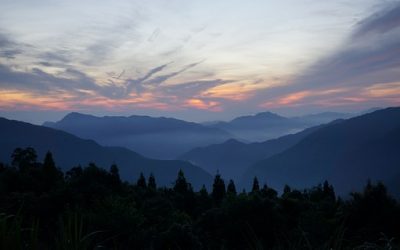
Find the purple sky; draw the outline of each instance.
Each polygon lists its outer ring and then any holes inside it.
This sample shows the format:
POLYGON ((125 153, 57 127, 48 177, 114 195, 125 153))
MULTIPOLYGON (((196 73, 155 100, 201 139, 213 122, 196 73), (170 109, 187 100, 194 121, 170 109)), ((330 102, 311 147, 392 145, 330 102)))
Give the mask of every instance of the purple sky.
POLYGON ((57 120, 70 111, 75 111, 100 115, 121 115, 144 114, 156 116, 170 116, 193 121, 222 120, 267 110, 287 115, 295 115, 325 111, 355 112, 373 107, 398 106, 400 102, 400 1, 366 0, 317 1, 305 0, 267 1, 237 1, 233 0, 211 1, 131 1, 107 1, 103 0, 71 1, 42 0, 38 1, 15 1, 3 0, 0 4, 0 116, 37 123, 47 120, 57 120))

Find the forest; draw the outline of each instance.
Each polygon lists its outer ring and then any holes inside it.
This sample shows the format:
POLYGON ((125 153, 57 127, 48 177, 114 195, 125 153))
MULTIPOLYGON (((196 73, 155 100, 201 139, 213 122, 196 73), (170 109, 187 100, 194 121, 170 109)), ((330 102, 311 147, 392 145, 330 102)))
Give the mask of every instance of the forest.
POLYGON ((224 180, 222 176, 216 173, 212 187, 204 187, 195 191, 186 179, 183 171, 178 172, 175 182, 168 187, 157 186, 157 176, 139 175, 136 183, 121 182, 117 165, 110 166, 108 171, 92 162, 87 166, 75 166, 64 173, 57 166, 53 159, 51 152, 47 153, 43 161, 39 160, 34 148, 16 148, 11 157, 11 165, 0 164, 0 249, 186 249, 400 249, 400 203, 391 197, 383 183, 367 181, 362 191, 351 193, 345 197, 339 197, 335 194, 334 187, 326 181, 304 190, 296 190, 288 185, 282 190, 274 190, 254 177, 251 190, 237 190, 232 180, 224 180))

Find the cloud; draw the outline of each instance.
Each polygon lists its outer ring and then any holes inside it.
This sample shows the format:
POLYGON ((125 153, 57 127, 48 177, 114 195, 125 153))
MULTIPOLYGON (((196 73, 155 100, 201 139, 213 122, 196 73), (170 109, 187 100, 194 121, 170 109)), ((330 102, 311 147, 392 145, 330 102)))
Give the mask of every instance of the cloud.
POLYGON ((23 51, 20 44, 14 41, 3 33, 0 33, 0 58, 4 58, 13 59, 18 55, 23 53, 23 51))
POLYGON ((157 38, 159 35, 161 31, 161 30, 160 28, 156 28, 147 40, 148 42, 152 42, 157 39, 157 38))
POLYGON ((233 82, 229 80, 216 79, 214 80, 203 80, 181 83, 174 85, 165 86, 161 88, 162 92, 168 95, 173 95, 184 99, 185 98, 189 98, 201 95, 203 91, 205 91, 214 87, 231 82, 233 82))
POLYGON ((385 33, 400 26, 400 5, 396 5, 391 8, 386 9, 375 14, 367 18, 361 22, 353 34, 353 39, 356 39, 372 33, 379 34, 385 33))
POLYGON ((343 88, 335 89, 313 90, 305 90, 297 92, 292 93, 272 99, 261 104, 260 107, 267 108, 275 108, 283 106, 298 106, 302 105, 309 104, 317 100, 317 101, 328 98, 333 95, 348 93, 349 89, 343 88))
POLYGON ((195 66, 202 62, 196 62, 185 66, 177 71, 159 76, 155 76, 166 69, 169 64, 164 64, 151 69, 141 77, 134 79, 120 79, 124 73, 124 71, 118 75, 112 74, 108 76, 112 79, 117 79, 119 83, 111 81, 107 84, 98 84, 94 79, 83 72, 73 68, 67 68, 56 74, 50 74, 38 68, 34 68, 28 71, 18 71, 0 63, 0 89, 5 97, 0 108, 13 107, 23 109, 30 107, 41 107, 45 109, 53 108, 58 110, 89 107, 103 107, 107 109, 115 108, 120 110, 123 106, 160 109, 189 108, 204 109, 209 108, 214 111, 220 110, 219 103, 207 97, 201 97, 203 91, 231 81, 219 79, 184 82, 173 85, 160 85, 167 80, 195 66), (138 87, 142 88, 140 92, 136 91, 138 87))
POLYGON ((145 92, 158 86, 170 79, 198 65, 204 61, 204 60, 198 62, 192 63, 185 66, 179 70, 166 74, 155 76, 157 74, 165 70, 166 67, 172 63, 172 62, 165 64, 161 65, 150 70, 142 77, 134 79, 127 79, 125 85, 126 89, 121 96, 114 96, 120 98, 128 95, 133 91, 139 94, 145 92))
POLYGON ((215 101, 206 101, 201 99, 193 98, 185 101, 184 106, 186 107, 190 107, 203 110, 216 111, 214 112, 222 111, 222 108, 220 107, 220 103, 215 101))
POLYGON ((390 83, 375 84, 371 86, 370 86, 365 89, 363 94, 370 97, 376 97, 374 98, 385 97, 393 97, 400 96, 400 82, 392 82, 390 83))
POLYGON ((142 77, 134 79, 128 79, 126 82, 126 90, 125 95, 127 95, 133 91, 131 90, 136 90, 137 93, 141 93, 147 88, 144 86, 144 82, 159 72, 163 71, 168 65, 169 64, 165 64, 158 66, 150 70, 142 77))
MULTIPOLYGON (((256 100, 271 104, 271 101, 284 106, 296 104, 296 100, 287 102, 281 102, 288 97, 303 97, 297 99, 298 102, 303 101, 306 96, 314 95, 319 96, 320 92, 326 89, 333 89, 344 88, 355 89, 359 91, 376 83, 395 82, 400 80, 400 2, 393 6, 391 6, 376 13, 358 23, 352 33, 344 43, 331 54, 322 58, 303 72, 287 82, 287 84, 267 89, 261 92, 257 95, 256 100)), ((358 95, 354 91, 346 94, 351 94, 358 95)), ((331 93, 331 97, 337 95, 337 93, 331 93)))
POLYGON ((158 76, 152 79, 143 82, 144 85, 161 85, 159 84, 163 83, 169 79, 178 75, 190 69, 195 67, 204 61, 203 59, 202 61, 196 62, 185 66, 181 69, 177 71, 167 74, 158 76))
POLYGON ((26 90, 34 92, 44 92, 59 89, 72 91, 79 89, 95 90, 99 88, 93 79, 89 77, 85 74, 75 69, 67 69, 62 72, 63 77, 49 74, 37 68, 33 68, 31 71, 23 72, 14 70, 7 66, 0 63, 0 85, 1 89, 26 90))

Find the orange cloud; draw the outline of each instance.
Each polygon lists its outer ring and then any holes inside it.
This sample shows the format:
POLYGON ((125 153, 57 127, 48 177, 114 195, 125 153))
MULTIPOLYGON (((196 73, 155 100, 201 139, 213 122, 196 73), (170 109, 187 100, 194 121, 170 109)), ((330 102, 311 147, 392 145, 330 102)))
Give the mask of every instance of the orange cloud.
POLYGON ((371 97, 377 98, 381 97, 400 96, 400 82, 393 82, 389 83, 378 83, 366 88, 363 92, 364 95, 371 97))
POLYGON ((0 109, 6 109, 18 107, 18 109, 27 110, 34 108, 38 108, 48 110, 65 110, 69 108, 68 103, 65 102, 65 98, 60 94, 60 95, 56 97, 52 97, 42 96, 34 94, 28 92, 24 92, 12 90, 2 90, 0 93, 1 98, 0 103, 0 109))
POLYGON ((220 98, 235 101, 243 101, 248 99, 252 97, 255 92, 260 89, 264 89, 270 86, 270 85, 263 83, 258 83, 254 84, 242 82, 240 83, 235 83, 230 83, 217 86, 201 93, 201 96, 208 97, 216 98, 220 98))
POLYGON ((342 93, 348 90, 349 89, 343 88, 335 88, 337 89, 315 90, 309 90, 301 91, 293 93, 280 97, 277 98, 273 100, 262 103, 260 106, 266 108, 272 108, 284 106, 295 106, 302 105, 301 101, 308 97, 321 96, 328 96, 333 94, 342 93))
POLYGON ((218 105, 220 105, 220 103, 213 101, 209 101, 207 102, 200 99, 190 99, 185 102, 184 106, 188 107, 192 107, 198 109, 208 110, 217 112, 218 111, 222 111, 222 108, 218 105))
POLYGON ((46 95, 40 95, 32 93, 14 90, 0 90, 0 109, 30 110, 31 108, 47 110, 77 110, 89 107, 100 107, 111 110, 114 109, 121 109, 133 107, 138 108, 147 108, 164 110, 169 108, 169 105, 158 101, 156 99, 152 94, 148 93, 138 96, 131 96, 126 99, 112 99, 100 96, 91 96, 83 99, 71 93, 64 91, 55 91, 46 95))
POLYGON ((277 103, 280 105, 289 105, 297 102, 303 99, 308 96, 312 95, 311 91, 300 91, 302 92, 298 92, 290 94, 281 98, 277 100, 277 103))

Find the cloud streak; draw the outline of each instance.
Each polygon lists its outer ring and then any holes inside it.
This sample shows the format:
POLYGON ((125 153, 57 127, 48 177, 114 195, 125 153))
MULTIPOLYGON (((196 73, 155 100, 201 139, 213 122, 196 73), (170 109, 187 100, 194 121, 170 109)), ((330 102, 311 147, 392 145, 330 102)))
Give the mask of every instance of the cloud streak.
POLYGON ((13 59, 18 55, 23 53, 23 51, 21 48, 21 44, 15 42, 3 33, 0 33, 0 58, 4 58, 13 59))
MULTIPOLYGON (((322 58, 310 67, 286 84, 275 88, 269 88, 258 95, 257 100, 265 99, 260 106, 265 107, 291 106, 297 104, 303 104, 304 100, 311 96, 318 97, 327 89, 351 89, 352 91, 346 93, 351 102, 351 95, 358 96, 358 93, 377 83, 395 82, 400 80, 400 3, 397 4, 374 14, 357 24, 354 30, 345 43, 330 55, 322 58)), ((363 101, 368 102, 369 99, 365 96, 362 98, 352 98, 356 102, 363 101)), ((331 93, 323 97, 331 96, 331 98, 340 97, 337 93, 331 93)))
POLYGON ((136 1, 101 2, 95 5, 72 0, 68 4, 62 3, 55 5, 50 1, 38 8, 37 4, 15 2, 1 3, 0 12, 3 21, 0 26, 0 90, 6 98, 0 101, 2 109, 37 107, 66 109, 95 108, 135 110, 140 108, 162 110, 191 110, 239 112, 255 112, 271 108, 309 106, 319 107, 357 103, 380 102, 394 105, 394 99, 399 97, 397 84, 400 80, 400 4, 397 2, 354 24, 354 20, 361 12, 363 16, 377 0, 366 0, 350 4, 351 0, 328 2, 307 6, 305 0, 272 1, 267 4, 261 1, 254 3, 221 1, 217 3, 206 1, 199 3, 166 4, 159 0, 143 3, 136 1), (27 15, 23 21, 15 17, 27 15), (325 15, 333 11, 338 14, 325 15), (64 104, 59 103, 58 95, 64 104), (288 4, 295 7, 287 9, 288 4))
MULTIPOLYGON (((4 97, 0 104, 0 108, 4 109, 12 107, 17 108, 36 107, 60 109, 69 109, 90 107, 119 108, 128 108, 132 107, 143 108, 166 109, 189 108, 205 109, 208 107, 213 110, 219 110, 217 102, 210 100, 204 100, 201 96, 202 92, 213 87, 230 82, 230 81, 220 79, 210 80, 202 80, 190 82, 183 82, 172 85, 160 85, 169 79, 182 73, 200 64, 202 62, 196 62, 185 66, 177 71, 159 76, 155 76, 165 70, 169 64, 164 64, 151 69, 141 77, 134 79, 130 79, 122 80, 122 84, 112 83, 104 85, 98 84, 95 79, 76 69, 68 68, 57 74, 59 75, 53 75, 35 67, 29 71, 16 71, 7 66, 0 64, 0 88, 3 92, 4 97)), ((113 78, 119 80, 123 73, 116 77, 110 76, 113 78)))

